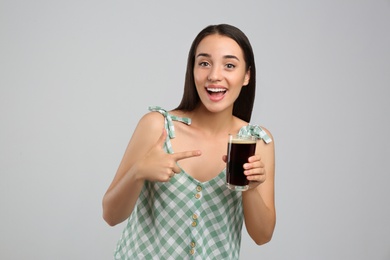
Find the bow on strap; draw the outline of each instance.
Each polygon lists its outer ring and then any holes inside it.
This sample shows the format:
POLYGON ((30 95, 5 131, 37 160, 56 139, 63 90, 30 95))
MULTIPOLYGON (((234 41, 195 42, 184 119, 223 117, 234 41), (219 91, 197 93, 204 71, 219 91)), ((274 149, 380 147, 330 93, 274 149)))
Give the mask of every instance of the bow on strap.
POLYGON ((241 128, 238 134, 240 136, 255 136, 256 138, 261 140, 262 139, 265 143, 269 144, 268 143, 272 142, 272 140, 267 134, 260 126, 248 124, 248 125, 241 128))
POLYGON ((152 111, 161 113, 165 118, 165 127, 168 131, 168 132, 170 139, 174 138, 175 136, 175 132, 174 127, 173 120, 178 121, 179 121, 188 125, 192 124, 191 123, 191 119, 189 118, 175 116, 168 113, 169 112, 165 110, 158 106, 150 106, 148 111, 152 111))

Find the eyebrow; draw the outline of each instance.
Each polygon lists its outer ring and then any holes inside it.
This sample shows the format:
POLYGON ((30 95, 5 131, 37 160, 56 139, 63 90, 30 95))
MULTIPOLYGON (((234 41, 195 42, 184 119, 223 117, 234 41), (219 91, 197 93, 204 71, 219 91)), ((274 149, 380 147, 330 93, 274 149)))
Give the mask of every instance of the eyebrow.
MULTIPOLYGON (((239 58, 234 55, 226 55, 222 57, 225 59, 235 59, 239 61, 240 61, 239 58)), ((204 53, 199 53, 196 57, 196 58, 201 57, 205 57, 210 58, 211 56, 210 54, 204 53)))

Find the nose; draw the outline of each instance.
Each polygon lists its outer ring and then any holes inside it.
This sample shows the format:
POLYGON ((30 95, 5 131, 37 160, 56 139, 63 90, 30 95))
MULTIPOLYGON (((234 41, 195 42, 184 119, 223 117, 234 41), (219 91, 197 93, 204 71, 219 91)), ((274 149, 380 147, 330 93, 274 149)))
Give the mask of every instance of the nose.
POLYGON ((208 79, 208 81, 212 82, 216 82, 221 80, 222 74, 220 69, 214 66, 210 69, 210 72, 207 79, 208 79))

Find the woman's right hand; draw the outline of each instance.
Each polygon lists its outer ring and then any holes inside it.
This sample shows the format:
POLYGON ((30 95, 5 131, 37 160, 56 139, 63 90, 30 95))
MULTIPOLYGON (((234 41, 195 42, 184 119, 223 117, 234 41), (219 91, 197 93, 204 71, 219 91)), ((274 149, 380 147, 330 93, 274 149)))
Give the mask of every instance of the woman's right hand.
POLYGON ((158 182, 167 182, 176 174, 181 172, 181 170, 177 163, 180 159, 181 160, 189 158, 199 156, 201 155, 201 151, 197 150, 181 152, 170 154, 165 151, 164 148, 165 141, 167 137, 167 133, 165 129, 163 129, 162 133, 155 145, 147 152, 143 158, 138 161, 134 166, 134 171, 136 174, 136 178, 139 179, 158 182))

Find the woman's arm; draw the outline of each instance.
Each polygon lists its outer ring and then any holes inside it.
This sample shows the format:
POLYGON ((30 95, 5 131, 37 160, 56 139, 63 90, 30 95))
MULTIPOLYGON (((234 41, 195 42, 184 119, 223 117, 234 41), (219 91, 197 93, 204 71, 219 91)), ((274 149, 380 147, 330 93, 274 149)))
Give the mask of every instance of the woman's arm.
MULTIPOLYGON (((266 144, 262 141, 257 143, 256 152, 256 157, 250 158, 249 163, 244 166, 247 171, 248 175, 253 175, 247 179, 257 180, 260 184, 256 187, 242 193, 242 195, 245 223, 248 233, 255 242, 259 245, 267 243, 271 240, 275 226, 276 221, 276 217, 274 195, 275 164, 274 145, 274 141, 270 143, 266 144)), ((268 130, 261 128, 272 138, 272 136, 268 130)))
POLYGON ((145 180, 156 182, 168 182, 173 175, 181 171, 176 161, 200 155, 200 151, 195 150, 191 151, 179 152, 172 154, 168 154, 164 149, 164 145, 167 137, 167 133, 163 126, 164 126, 163 116, 156 112, 151 112, 143 117, 137 126, 124 155, 113 181, 105 194, 103 198, 103 217, 108 224, 112 226, 122 222, 129 217, 133 210, 144 184, 145 180))
POLYGON ((129 217, 133 210, 143 186, 145 178, 144 178, 139 170, 139 164, 137 164, 147 153, 156 142, 161 134, 164 124, 163 117, 155 113, 148 113, 140 120, 129 143, 113 180, 103 198, 103 218, 109 225, 113 226, 120 223, 129 217))

